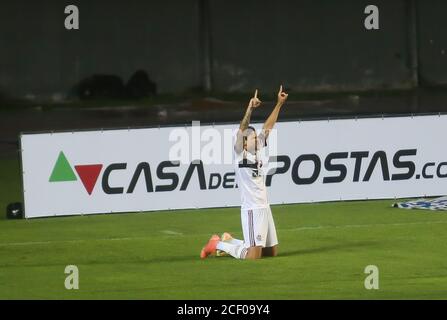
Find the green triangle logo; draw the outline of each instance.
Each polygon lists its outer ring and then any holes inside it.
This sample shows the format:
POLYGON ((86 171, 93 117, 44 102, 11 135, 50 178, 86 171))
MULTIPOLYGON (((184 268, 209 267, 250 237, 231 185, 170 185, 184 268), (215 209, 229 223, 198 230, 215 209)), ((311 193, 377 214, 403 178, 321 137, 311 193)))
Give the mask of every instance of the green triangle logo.
POLYGON ((78 179, 77 178, 68 161, 63 152, 61 151, 56 162, 50 177, 49 181, 52 182, 71 181, 75 181, 78 179))

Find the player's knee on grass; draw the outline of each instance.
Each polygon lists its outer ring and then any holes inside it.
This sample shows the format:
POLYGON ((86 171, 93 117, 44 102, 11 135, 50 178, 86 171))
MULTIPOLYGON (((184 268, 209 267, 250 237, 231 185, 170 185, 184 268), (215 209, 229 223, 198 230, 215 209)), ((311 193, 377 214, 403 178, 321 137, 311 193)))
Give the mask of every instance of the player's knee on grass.
POLYGON ((273 257, 277 256, 278 252, 278 249, 276 245, 272 247, 267 247, 262 249, 262 256, 266 256, 273 257))
POLYGON ((245 259, 252 259, 252 260, 261 258, 262 256, 262 247, 258 246, 254 247, 249 247, 246 255, 245 259))

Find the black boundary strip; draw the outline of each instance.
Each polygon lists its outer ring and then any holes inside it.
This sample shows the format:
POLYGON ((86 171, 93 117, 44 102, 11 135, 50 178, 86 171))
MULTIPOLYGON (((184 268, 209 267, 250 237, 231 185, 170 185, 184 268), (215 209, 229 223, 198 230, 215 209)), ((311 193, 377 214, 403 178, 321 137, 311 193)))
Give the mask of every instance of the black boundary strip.
MULTIPOLYGON (((127 318, 131 315, 147 314, 148 319, 164 318, 169 319, 284 319, 301 319, 302 315, 311 314, 313 319, 323 315, 333 318, 339 315, 344 318, 362 319, 375 318, 384 314, 398 318, 403 318, 407 315, 412 317, 419 313, 426 319, 430 314, 439 315, 438 311, 443 312, 447 304, 447 300, 437 301, 432 300, 420 301, 414 300, 408 301, 391 299, 387 301, 383 300, 245 300, 166 300, 122 300, 116 301, 100 300, 20 300, 0 301, 3 310, 8 309, 18 315, 29 313, 33 315, 40 314, 47 316, 52 315, 58 318, 70 309, 70 318, 76 319, 85 317, 86 311, 91 315, 97 312, 102 318, 109 313, 116 318, 127 318), (186 310, 197 307, 206 308, 211 311, 207 317, 203 314, 181 314, 186 310), (255 306, 260 307, 260 311, 253 314, 244 314, 243 310, 249 310, 249 306, 255 306), (53 312, 48 314, 50 307, 53 312), (267 305, 269 309, 263 309, 267 305)), ((234 290, 238 290, 236 285, 234 290)))

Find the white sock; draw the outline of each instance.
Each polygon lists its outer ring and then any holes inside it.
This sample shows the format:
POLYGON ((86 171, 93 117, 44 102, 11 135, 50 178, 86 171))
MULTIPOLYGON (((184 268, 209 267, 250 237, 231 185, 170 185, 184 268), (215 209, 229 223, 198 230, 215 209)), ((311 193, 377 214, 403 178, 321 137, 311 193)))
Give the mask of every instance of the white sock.
POLYGON ((238 245, 231 243, 219 241, 216 248, 227 253, 237 259, 245 259, 245 257, 247 253, 247 248, 244 247, 243 244, 238 245))
POLYGON ((233 238, 229 241, 228 242, 234 245, 242 245, 245 243, 243 242, 245 241, 241 240, 235 238, 233 238))

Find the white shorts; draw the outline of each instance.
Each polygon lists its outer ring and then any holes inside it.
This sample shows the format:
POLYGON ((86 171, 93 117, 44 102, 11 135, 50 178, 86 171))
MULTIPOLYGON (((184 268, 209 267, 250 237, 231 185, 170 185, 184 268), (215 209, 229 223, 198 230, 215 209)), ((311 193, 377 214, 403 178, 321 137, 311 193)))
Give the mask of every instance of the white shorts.
POLYGON ((241 219, 244 239, 244 243, 245 247, 252 247, 256 246, 267 247, 272 247, 278 244, 276 230, 272 214, 270 207, 265 208, 255 209, 241 209, 241 219))

